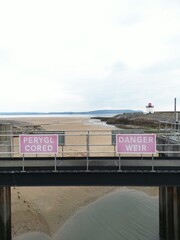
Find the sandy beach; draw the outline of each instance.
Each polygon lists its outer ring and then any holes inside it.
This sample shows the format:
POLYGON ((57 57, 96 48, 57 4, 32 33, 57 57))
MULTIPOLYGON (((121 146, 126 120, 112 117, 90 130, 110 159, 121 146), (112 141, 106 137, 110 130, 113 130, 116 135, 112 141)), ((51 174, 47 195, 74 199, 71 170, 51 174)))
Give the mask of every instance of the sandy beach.
MULTIPOLYGON (((60 227, 74 214, 89 203, 93 202, 108 193, 116 191, 121 188, 113 187, 25 187, 18 187, 12 188, 12 226, 13 238, 27 232, 41 232, 53 237, 60 227)), ((32 124, 33 125, 41 125, 46 130, 78 131, 105 130, 110 130, 115 128, 112 126, 107 126, 98 122, 93 122, 88 118, 68 117, 70 118, 57 117, 53 118, 49 117, 34 117, 30 118, 19 118, 14 120, 16 120, 32 124)), ((150 189, 141 189, 152 195, 157 195, 157 188, 152 188, 150 189)), ((77 141, 81 141, 81 137, 79 137, 77 141)), ((101 138, 95 140, 101 141, 102 137, 101 138)))

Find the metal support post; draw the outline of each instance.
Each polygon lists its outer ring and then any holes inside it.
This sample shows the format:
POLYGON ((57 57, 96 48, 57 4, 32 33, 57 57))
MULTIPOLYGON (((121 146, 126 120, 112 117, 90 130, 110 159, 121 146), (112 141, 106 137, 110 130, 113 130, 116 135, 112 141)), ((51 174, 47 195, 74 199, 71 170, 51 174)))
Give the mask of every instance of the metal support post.
POLYGON ((23 153, 22 166, 22 172, 26 171, 25 170, 25 162, 24 155, 23 153))
POLYGON ((89 170, 89 130, 86 136, 86 146, 87 156, 86 169, 88 172, 89 170))
POLYGON ((63 146, 65 145, 62 145, 62 157, 64 157, 64 147, 63 146))
POLYGON ((57 169, 57 158, 55 153, 54 164, 54 170, 56 173, 57 169))
POLYGON ((116 145, 114 145, 114 158, 116 155, 116 145))
POLYGON ((154 155, 152 153, 152 171, 154 171, 154 155))
POLYGON ((119 153, 119 157, 118 166, 119 167, 118 171, 122 171, 121 168, 121 155, 119 153))

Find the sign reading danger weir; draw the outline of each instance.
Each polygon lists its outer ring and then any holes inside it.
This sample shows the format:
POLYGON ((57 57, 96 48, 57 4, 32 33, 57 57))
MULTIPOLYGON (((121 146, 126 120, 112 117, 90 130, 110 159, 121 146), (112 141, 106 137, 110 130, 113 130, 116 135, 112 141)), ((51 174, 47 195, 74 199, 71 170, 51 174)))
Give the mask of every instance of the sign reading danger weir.
POLYGON ((134 154, 152 154, 156 153, 156 134, 117 134, 116 137, 116 151, 117 153, 134 154))
POLYGON ((23 154, 41 153, 45 154, 52 153, 58 153, 58 135, 56 134, 47 134, 45 135, 20 135, 19 138, 19 152, 23 154))

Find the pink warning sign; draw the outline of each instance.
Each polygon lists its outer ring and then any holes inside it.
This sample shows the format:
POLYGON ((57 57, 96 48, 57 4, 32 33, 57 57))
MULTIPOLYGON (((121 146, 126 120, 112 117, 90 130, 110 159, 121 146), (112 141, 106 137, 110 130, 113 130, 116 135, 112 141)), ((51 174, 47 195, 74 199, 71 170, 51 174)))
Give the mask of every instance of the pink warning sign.
POLYGON ((34 135, 26 134, 28 135, 20 135, 19 138, 19 152, 23 154, 41 153, 45 154, 52 153, 58 153, 58 134, 34 135))
POLYGON ((117 134, 116 137, 116 151, 117 153, 134 154, 152 154, 156 153, 156 134, 117 134))

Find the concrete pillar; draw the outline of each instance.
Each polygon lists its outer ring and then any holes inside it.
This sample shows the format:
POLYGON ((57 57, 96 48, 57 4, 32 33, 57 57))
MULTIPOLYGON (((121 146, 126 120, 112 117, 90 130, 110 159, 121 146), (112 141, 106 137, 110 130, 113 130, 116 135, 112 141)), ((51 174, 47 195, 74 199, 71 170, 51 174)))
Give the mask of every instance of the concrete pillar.
POLYGON ((166 187, 166 238, 167 240, 171 240, 174 239, 174 210, 173 206, 174 208, 173 201, 173 187, 166 187))
POLYGON ((11 240, 11 188, 9 187, 4 187, 0 186, 0 240, 11 240))
POLYGON ((159 187, 159 228, 160 240, 179 240, 180 238, 180 187, 171 187, 167 186, 169 187, 159 187))
POLYGON ((174 202, 174 240, 179 240, 180 238, 180 187, 174 187, 173 191, 174 199, 173 198, 174 202))
POLYGON ((166 196, 165 198, 166 194, 166 187, 159 187, 159 230, 160 240, 166 240, 166 196))

